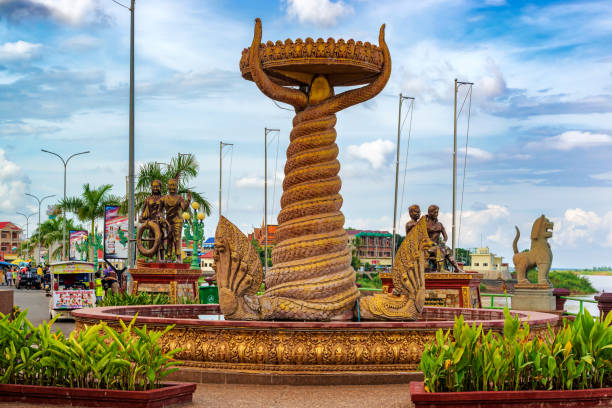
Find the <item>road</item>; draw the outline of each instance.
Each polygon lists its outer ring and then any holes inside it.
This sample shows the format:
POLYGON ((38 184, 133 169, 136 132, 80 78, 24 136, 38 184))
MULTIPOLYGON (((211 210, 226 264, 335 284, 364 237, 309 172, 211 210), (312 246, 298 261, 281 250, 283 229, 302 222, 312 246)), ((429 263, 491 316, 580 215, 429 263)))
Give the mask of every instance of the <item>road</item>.
MULTIPOLYGON (((49 321, 49 305, 50 297, 47 297, 45 290, 27 289, 14 289, 14 304, 18 306, 23 310, 28 309, 27 317, 30 322, 36 326, 45 321, 49 321)), ((59 329, 67 336, 74 328, 75 325, 73 320, 64 319, 64 320, 57 320, 53 326, 52 331, 59 329)))

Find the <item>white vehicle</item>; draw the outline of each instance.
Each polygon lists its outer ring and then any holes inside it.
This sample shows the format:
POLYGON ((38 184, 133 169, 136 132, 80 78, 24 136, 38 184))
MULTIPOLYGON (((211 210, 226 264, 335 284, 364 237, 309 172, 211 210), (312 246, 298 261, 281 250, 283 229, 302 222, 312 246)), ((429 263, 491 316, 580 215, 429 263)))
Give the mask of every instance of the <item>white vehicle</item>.
POLYGON ((94 264, 90 262, 78 261, 64 261, 50 264, 50 275, 51 296, 49 308, 50 319, 56 316, 60 318, 72 318, 71 313, 72 310, 88 307, 95 307, 96 300, 95 291, 94 264))

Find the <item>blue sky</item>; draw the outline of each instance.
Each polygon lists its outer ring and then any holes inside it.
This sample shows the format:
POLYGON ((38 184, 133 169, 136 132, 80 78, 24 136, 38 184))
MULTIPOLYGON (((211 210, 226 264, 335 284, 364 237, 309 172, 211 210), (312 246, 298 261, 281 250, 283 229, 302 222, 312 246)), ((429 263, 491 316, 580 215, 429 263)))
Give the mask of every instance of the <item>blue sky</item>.
MULTIPOLYGON (((612 265, 612 5, 609 1, 549 2, 432 0, 428 1, 324 0, 238 1, 136 0, 136 161, 166 161, 178 152, 195 152, 202 170, 194 186, 218 206, 218 140, 235 144, 224 157, 224 213, 247 233, 263 219, 263 127, 281 128, 280 136, 269 144, 271 219, 278 213, 283 165, 293 113, 278 108, 239 73, 238 64, 242 50, 251 44, 254 17, 263 19, 263 40, 330 37, 376 42, 379 24, 387 23, 386 36, 394 63, 388 87, 374 100, 339 113, 337 126, 346 227, 391 230, 393 213, 394 162, 398 92, 416 98, 404 192, 401 224, 405 223, 407 205, 437 203, 450 233, 452 149, 453 79, 474 82, 459 246, 474 247, 483 243, 509 260, 515 224, 527 238, 533 221, 543 213, 556 222, 553 241, 554 267, 612 265)), ((92 154, 75 158, 69 164, 68 195, 79 194, 83 183, 112 183, 116 194, 124 194, 128 152, 129 12, 110 0, 0 0, 0 219, 24 222, 15 212, 36 209, 24 192, 42 195, 62 193, 62 167, 58 159, 39 151, 43 148, 67 155, 87 149, 92 154)), ((459 178, 462 182, 467 118, 462 112, 459 123, 459 178)), ((408 121, 403 131, 401 177, 404 171, 408 121)), ((214 234, 216 213, 207 222, 206 235, 214 234)), ((522 238, 519 247, 528 248, 528 239, 522 238)))

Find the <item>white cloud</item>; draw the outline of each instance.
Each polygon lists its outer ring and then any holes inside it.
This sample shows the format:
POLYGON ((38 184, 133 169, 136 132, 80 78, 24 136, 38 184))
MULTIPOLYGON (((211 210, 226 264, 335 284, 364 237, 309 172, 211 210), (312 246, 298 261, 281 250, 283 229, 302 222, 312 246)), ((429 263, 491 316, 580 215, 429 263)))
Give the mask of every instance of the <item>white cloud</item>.
POLYGON ((555 219, 555 226, 553 236, 553 242, 557 245, 568 247, 575 247, 587 244, 594 244, 598 243, 608 247, 612 246, 612 210, 601 216, 596 213, 597 212, 584 210, 580 208, 566 209, 562 219, 555 219))
POLYGON ((6 61, 25 60, 30 59, 38 54, 41 48, 41 44, 30 43, 25 41, 20 40, 15 42, 7 42, 1 45, 0 46, 0 61, 6 61))
POLYGON ((27 177, 23 173, 22 169, 15 163, 9 160, 5 156, 5 151, 0 148, 0 197, 3 197, 0 201, 0 213, 13 213, 23 206, 24 199, 24 195, 28 181, 27 177))
POLYGON ((349 14, 353 13, 353 8, 347 5, 341 0, 334 2, 330 0, 288 0, 287 9, 287 14, 289 18, 293 19, 297 18, 300 23, 312 23, 320 26, 327 27, 335 25, 338 18, 349 14))
POLYGON ((264 178, 262 177, 241 177, 243 178, 239 178, 236 182, 236 186, 239 187, 252 188, 256 187, 257 188, 264 187, 264 178))
POLYGON ((590 175, 590 177, 594 179, 601 180, 612 181, 612 171, 607 172, 590 175))
POLYGON ((573 131, 567 131, 555 136, 545 138, 541 141, 531 142, 527 144, 527 148, 536 148, 560 150, 565 151, 577 148, 588 148, 606 146, 612 146, 612 136, 605 134, 571 130, 573 131))
POLYGON ((493 154, 485 150, 479 148, 473 147, 469 147, 468 145, 467 151, 468 157, 470 157, 478 160, 487 161, 493 159, 493 154))
POLYGON ((360 145, 349 145, 347 148, 347 153, 350 159, 365 160, 375 169, 379 169, 383 167, 392 160, 393 153, 395 152, 395 144, 390 141, 381 139, 370 142, 366 142, 360 145))
MULTIPOLYGON (((96 0, 30 0, 31 3, 42 6, 48 9, 51 14, 58 19, 71 24, 75 24, 79 23, 91 14, 96 8, 96 0)), ((127 1, 123 3, 130 3, 127 1)))

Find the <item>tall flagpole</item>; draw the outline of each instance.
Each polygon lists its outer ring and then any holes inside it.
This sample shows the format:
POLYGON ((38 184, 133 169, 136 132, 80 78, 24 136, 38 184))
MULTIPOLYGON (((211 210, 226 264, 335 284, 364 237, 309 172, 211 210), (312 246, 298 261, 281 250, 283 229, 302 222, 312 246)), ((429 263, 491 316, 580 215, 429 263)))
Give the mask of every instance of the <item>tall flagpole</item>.
POLYGON ((265 146, 264 151, 265 158, 264 163, 265 170, 264 168, 264 232, 265 236, 264 249, 264 273, 267 273, 268 263, 268 253, 267 249, 268 245, 268 238, 267 215, 267 159, 267 148, 268 144, 267 141, 267 137, 270 132, 279 132, 279 129, 273 129, 265 128, 264 143, 265 146))

